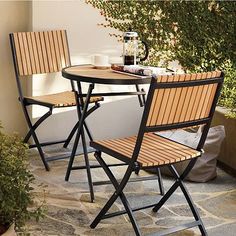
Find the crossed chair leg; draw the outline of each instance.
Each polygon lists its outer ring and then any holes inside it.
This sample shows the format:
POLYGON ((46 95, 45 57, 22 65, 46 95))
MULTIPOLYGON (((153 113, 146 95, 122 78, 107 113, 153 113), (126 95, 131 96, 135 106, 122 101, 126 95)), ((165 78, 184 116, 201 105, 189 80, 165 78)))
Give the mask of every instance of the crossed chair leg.
POLYGON ((36 121, 37 122, 33 125, 31 121, 27 110, 26 105, 23 105, 23 109, 26 120, 29 128, 29 132, 26 135, 24 139, 24 142, 27 143, 31 135, 35 143, 35 145, 31 145, 30 147, 37 147, 40 157, 43 163, 46 170, 49 171, 50 169, 50 168, 45 158, 45 156, 40 143, 37 136, 35 131, 40 124, 47 118, 52 114, 52 108, 48 108, 51 109, 40 118, 36 121))
MULTIPOLYGON (((32 148, 36 147, 39 153, 41 159, 43 163, 46 170, 49 171, 50 169, 49 165, 48 165, 47 161, 55 160, 64 158, 66 157, 53 157, 50 159, 46 160, 44 151, 43 151, 42 147, 44 146, 61 143, 64 143, 63 147, 67 147, 78 127, 78 123, 80 122, 77 122, 66 140, 52 141, 53 142, 40 143, 36 133, 36 129, 40 126, 42 122, 52 115, 52 107, 49 107, 49 111, 47 112, 41 117, 33 124, 32 123, 29 116, 26 106, 24 106, 24 111, 29 130, 24 139, 23 142, 26 143, 28 142, 31 136, 32 136, 33 139, 35 144, 29 145, 30 148, 32 148)), ((85 122, 84 125, 88 134, 89 137, 91 137, 87 126, 85 122)))
MULTIPOLYGON (((66 149, 74 135, 78 129, 79 125, 79 121, 76 123, 67 138, 68 139, 62 140, 49 142, 45 143, 41 143, 38 138, 36 133, 36 129, 42 124, 42 122, 52 115, 53 106, 48 106, 49 110, 33 124, 32 123, 27 109, 27 105, 26 104, 22 104, 23 110, 29 129, 29 130, 24 139, 23 142, 26 143, 28 142, 31 136, 32 136, 33 139, 35 144, 29 145, 30 148, 36 147, 39 153, 41 159, 43 163, 46 170, 49 172, 50 168, 47 161, 62 159, 66 157, 53 157, 49 159, 46 160, 44 151, 43 151, 42 147, 44 146, 61 143, 64 143, 63 147, 66 149)), ((98 108, 100 107, 99 103, 96 103, 93 107, 88 110, 86 114, 86 118, 88 116, 98 108)), ((88 134, 89 139, 92 140, 92 137, 88 127, 85 121, 84 121, 83 125, 87 134, 88 134)))
POLYGON ((127 213, 136 235, 138 236, 142 235, 137 223, 134 217, 133 212, 144 209, 152 207, 154 212, 157 212, 164 204, 175 191, 179 186, 182 191, 185 197, 195 219, 195 221, 193 222, 178 226, 161 232, 154 235, 166 235, 182 230, 198 226, 200 231, 203 236, 207 236, 207 233, 199 214, 194 204, 192 199, 185 186, 183 182, 184 178, 188 175, 195 163, 197 158, 191 160, 183 173, 184 174, 179 175, 177 171, 175 170, 174 166, 170 165, 169 167, 175 178, 175 182, 172 186, 160 200, 158 203, 152 204, 150 205, 132 209, 123 191, 128 181, 133 170, 132 165, 129 165, 125 174, 121 182, 119 184, 113 174, 101 156, 101 151, 96 151, 96 157, 98 161, 103 168, 105 172, 114 186, 115 187, 115 191, 108 201, 93 221, 90 226, 91 228, 95 228, 103 218, 104 219, 109 218, 127 213), (107 213, 119 196, 124 206, 125 210, 112 213, 107 213))

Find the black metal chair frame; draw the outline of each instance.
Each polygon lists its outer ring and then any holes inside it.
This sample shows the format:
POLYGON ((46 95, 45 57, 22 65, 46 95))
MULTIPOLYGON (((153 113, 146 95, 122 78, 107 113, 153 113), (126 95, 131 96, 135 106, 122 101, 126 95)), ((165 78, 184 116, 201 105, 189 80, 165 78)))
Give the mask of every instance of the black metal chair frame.
MULTIPOLYGON (((9 34, 14 66, 15 74, 19 96, 19 100, 21 104, 23 111, 29 130, 25 137, 23 141, 27 143, 32 135, 33 141, 34 139, 35 144, 29 145, 29 148, 33 148, 36 147, 46 170, 49 172, 50 168, 47 162, 61 159, 68 158, 68 156, 57 156, 51 157, 46 158, 44 153, 42 147, 55 144, 64 143, 63 147, 66 148, 69 144, 75 133, 78 129, 79 125, 79 121, 76 123, 68 136, 65 140, 61 140, 41 143, 37 137, 36 130, 43 122, 45 120, 53 114, 52 112, 54 108, 62 108, 60 107, 55 107, 51 104, 48 103, 31 101, 31 99, 24 96, 21 84, 18 65, 17 61, 17 57, 16 50, 13 37, 13 33, 9 34), (32 124, 27 107, 32 105, 38 105, 46 107, 50 110, 42 116, 33 124, 32 124)), ((95 102, 94 106, 89 109, 86 113, 86 117, 88 116, 100 106, 99 102, 95 102)), ((91 135, 85 120, 83 124, 89 137, 91 137, 91 135)), ((71 85, 72 91, 76 90, 74 81, 71 81, 71 85)), ((69 64, 71 64, 70 57, 69 58, 69 64)), ((81 142, 85 142, 83 137, 81 142)), ((76 92, 75 94, 75 100, 76 98, 76 92)), ((88 169, 88 164, 86 166, 88 169)), ((82 105, 79 106, 82 108, 82 105)), ((85 135, 81 134, 83 136, 85 135)), ((33 73, 36 74, 38 73, 33 73)))
POLYGON ((91 142, 91 146, 97 150, 95 154, 96 158, 102 167, 112 183, 114 185, 115 191, 108 201, 90 225, 91 228, 95 228, 102 219, 104 219, 120 215, 127 213, 136 235, 141 235, 141 233, 136 220, 135 220, 133 212, 152 207, 154 212, 158 211, 175 191, 179 187, 181 189, 194 217, 195 221, 193 222, 178 226, 156 234, 154 235, 165 235, 182 230, 198 226, 199 229, 202 235, 207 235, 207 233, 196 207, 183 181, 193 167, 197 159, 197 157, 190 160, 190 161, 183 173, 180 176, 172 164, 167 165, 175 178, 175 182, 160 200, 158 203, 151 204, 146 206, 138 207, 132 209, 123 191, 128 182, 138 157, 144 135, 147 132, 155 132, 173 129, 186 128, 186 127, 204 125, 203 131, 196 149, 201 153, 210 125, 223 82, 224 76, 222 72, 220 77, 208 79, 188 81, 178 82, 164 82, 158 83, 156 78, 153 77, 151 83, 142 119, 133 153, 131 158, 125 158, 118 154, 112 150, 100 145, 95 142, 91 142), (153 96, 156 89, 187 87, 213 84, 217 84, 217 88, 210 111, 209 117, 192 121, 188 121, 172 124, 151 126, 151 127, 146 126, 153 96), (102 152, 106 153, 128 164, 128 167, 121 182, 118 182, 107 164, 101 157, 102 152), (107 213, 118 197, 120 197, 125 209, 121 211, 111 213, 107 213))

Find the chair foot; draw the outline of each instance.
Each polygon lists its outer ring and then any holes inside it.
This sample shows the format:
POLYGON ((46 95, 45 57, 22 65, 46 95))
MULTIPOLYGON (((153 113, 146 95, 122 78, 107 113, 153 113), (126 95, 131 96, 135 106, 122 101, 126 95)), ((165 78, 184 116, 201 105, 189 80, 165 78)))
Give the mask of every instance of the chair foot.
POLYGON ((47 165, 45 168, 46 171, 50 171, 50 167, 47 165))
POLYGON ((50 171, 50 168, 47 162, 45 161, 46 162, 43 161, 44 166, 46 171, 50 171))
POLYGON ((46 160, 45 155, 40 145, 37 145, 37 148, 41 159, 44 165, 46 171, 50 171, 50 168, 46 160))
POLYGON ((95 228, 97 225, 98 224, 93 221, 90 225, 90 228, 95 229, 95 228))
POLYGON ((198 226, 200 231, 202 235, 203 236, 208 236, 208 235, 205 228, 203 224, 202 224, 198 226))

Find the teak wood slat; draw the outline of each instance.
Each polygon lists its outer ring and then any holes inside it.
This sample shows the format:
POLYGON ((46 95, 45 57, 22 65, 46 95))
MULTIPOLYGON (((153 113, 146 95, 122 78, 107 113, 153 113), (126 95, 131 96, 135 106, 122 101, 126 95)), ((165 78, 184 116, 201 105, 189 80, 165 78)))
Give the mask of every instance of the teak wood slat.
POLYGON ((48 60, 49 71, 54 71, 53 63, 53 59, 51 50, 49 36, 49 32, 44 32, 45 42, 47 54, 48 60))
POLYGON ((23 65, 21 56, 20 47, 19 39, 17 33, 13 33, 14 42, 15 46, 15 51, 17 56, 18 55, 16 58, 17 62, 17 72, 19 75, 23 75, 24 74, 23 71, 23 65))
POLYGON ((26 33, 22 33, 22 40, 24 47, 23 45, 25 56, 27 70, 27 74, 32 74, 31 65, 30 55, 29 46, 26 36, 26 33))
POLYGON ((49 42, 51 50, 51 53, 53 65, 53 71, 57 71, 57 67, 56 54, 55 47, 53 39, 53 33, 51 30, 49 33, 48 31, 49 38, 49 42))
MULTIPOLYGON (((54 107, 65 107, 74 106, 76 105, 74 92, 68 91, 64 91, 66 92, 61 92, 59 93, 46 95, 30 97, 25 97, 25 98, 28 103, 41 104, 49 104, 53 106, 54 107)), ((100 101, 104 100, 103 99, 102 97, 91 97, 90 99, 90 103, 94 103, 100 101)))
MULTIPOLYGON (((176 124, 182 122, 191 121, 200 119, 207 118, 209 114, 211 105, 217 89, 217 84, 204 85, 194 86, 190 86, 175 88, 161 88, 155 90, 147 122, 147 126, 153 126, 165 124, 176 124)), ((220 75, 219 72, 212 72, 210 73, 187 74, 181 75, 169 76, 167 75, 158 77, 158 83, 170 83, 178 81, 186 81, 209 79, 214 78, 220 75)))
POLYGON ((60 57, 60 64, 61 62, 60 66, 61 68, 66 64, 65 59, 65 55, 63 45, 61 32, 60 31, 56 31, 57 33, 57 38, 61 40, 58 40, 58 44, 60 57))
MULTIPOLYGON (((193 149, 184 145, 180 144, 156 134, 148 133, 144 135, 142 144, 141 149, 138 156, 137 161, 140 165, 144 167, 148 167, 162 165, 181 161, 196 157, 201 153, 193 149)), ((98 141, 95 143, 98 145, 107 146, 113 151, 120 154, 125 158, 130 159, 132 155, 136 142, 136 136, 132 136, 132 137, 108 140, 98 141)))
MULTIPOLYGON (((172 89, 165 89, 167 90, 163 90, 162 100, 163 106, 159 109, 159 113, 156 120, 157 123, 162 123, 162 120, 165 119, 166 110, 169 98, 169 97, 171 90, 172 89)), ((173 77, 172 75, 170 78, 170 82, 172 81, 173 77)))
POLYGON ((30 53, 29 54, 29 55, 31 63, 32 74, 36 74, 37 72, 35 60, 34 50, 32 41, 30 32, 28 32, 27 31, 26 36, 27 39, 29 52, 32 52, 30 53))
MULTIPOLYGON (((34 57, 34 61, 31 62, 34 63, 36 68, 36 70, 35 74, 39 74, 41 70, 40 71, 39 56, 37 48, 35 33, 33 32, 29 32, 31 40, 33 49, 31 55, 32 53, 32 57, 34 57)), ((16 56, 18 57, 17 53, 16 56)), ((21 73, 20 75, 22 75, 21 73)))
MULTIPOLYGON (((189 98, 187 97, 188 91, 188 87, 183 87, 182 89, 181 87, 180 97, 178 102, 178 106, 174 107, 175 110, 174 123, 176 122, 180 122, 183 121, 183 116, 184 116, 186 112, 185 105, 185 101, 189 98)), ((187 77, 187 75, 184 75, 180 76, 179 82, 180 81, 186 81, 187 77)))
POLYGON ((57 69, 61 68, 61 62, 59 50, 59 44, 58 46, 59 42, 58 44, 57 32, 55 31, 53 31, 52 34, 53 34, 53 38, 55 50, 57 65, 57 69))
POLYGON ((70 65, 71 63, 69 53, 68 42, 65 31, 60 31, 61 33, 62 43, 64 52, 65 64, 66 65, 70 65))
MULTIPOLYGON (((180 120, 185 120, 186 115, 188 111, 188 106, 191 99, 191 88, 187 87, 186 94, 182 109, 183 111, 180 115, 180 120)), ((186 75, 185 80, 191 80, 191 75, 187 74, 186 75)))
POLYGON ((27 75, 28 74, 27 67, 27 63, 25 54, 25 50, 23 42, 23 35, 21 34, 18 35, 19 45, 20 50, 19 53, 20 57, 21 55, 21 60, 20 60, 22 64, 23 72, 22 71, 23 75, 27 75))
POLYGON ((35 32, 34 34, 35 34, 36 45, 36 49, 38 53, 38 57, 40 69, 40 73, 46 73, 44 66, 43 60, 42 49, 40 39, 39 32, 35 32))
POLYGON ((19 76, 29 75, 43 73, 56 72, 60 71, 64 67, 69 66, 70 64, 69 50, 67 42, 66 31, 64 30, 56 30, 52 31, 32 32, 23 32, 13 33, 13 38, 15 46, 15 51, 17 60, 19 76))
POLYGON ((46 49, 46 45, 44 37, 44 32, 39 32, 39 36, 42 50, 42 62, 44 66, 45 71, 46 73, 50 72, 49 69, 48 58, 46 57, 48 57, 46 49))

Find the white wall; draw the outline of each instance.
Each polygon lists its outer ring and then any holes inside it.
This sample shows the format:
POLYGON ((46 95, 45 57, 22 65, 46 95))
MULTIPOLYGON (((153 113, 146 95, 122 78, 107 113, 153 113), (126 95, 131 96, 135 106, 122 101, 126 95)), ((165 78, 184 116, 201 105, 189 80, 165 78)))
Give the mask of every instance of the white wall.
POLYGON ((74 63, 90 61, 90 55, 98 53, 103 53, 107 54, 111 56, 121 56, 121 44, 117 43, 116 39, 108 36, 108 32, 119 32, 114 30, 113 31, 109 31, 103 27, 98 27, 97 24, 103 21, 103 17, 99 14, 99 11, 94 9, 91 5, 86 4, 84 0, 70 1, 39 1, 35 0, 37 1, 33 1, 33 28, 36 30, 55 29, 59 29, 63 28, 67 30, 70 49, 72 58, 74 63))
MULTIPOLYGON (((99 11, 82 1, 33 1, 33 6, 32 10, 33 14, 33 30, 66 29, 67 31, 72 60, 72 64, 86 63, 91 62, 91 55, 99 53, 105 54, 114 59, 115 56, 119 61, 122 51, 122 44, 118 43, 116 39, 109 36, 109 33, 117 32, 96 25, 104 21, 102 16, 100 16, 99 11)), ((141 112, 136 96, 135 98, 126 98, 123 100, 112 101, 107 98, 100 108, 89 117, 88 121, 95 138, 115 137, 130 134, 135 132, 139 119, 141 112)), ((75 110, 64 109, 64 110, 53 115, 39 131, 40 136, 44 140, 48 140, 52 138, 62 138, 69 132, 72 126, 77 119, 75 110)), ((45 79, 42 75, 40 79, 34 77, 32 91, 33 95, 41 94, 51 92, 57 90, 59 91, 67 87, 65 79, 61 78, 59 84, 53 77, 50 83, 45 83, 45 79)), ((130 90, 134 87, 120 86, 107 86, 96 86, 97 91, 111 91, 130 90)), ((40 110, 38 109, 33 111, 33 117, 37 117, 40 110)))
MULTIPOLYGON (((17 132, 19 135, 24 136, 26 132, 26 124, 20 104, 18 100, 18 94, 15 77, 12 58, 9 40, 9 33, 13 32, 22 31, 26 31, 31 29, 31 1, 0 1, 0 14, 1 18, 0 23, 0 83, 0 120, 2 123, 5 132, 10 133, 17 132)), ((22 88, 26 90, 26 84, 24 84, 22 88)))

